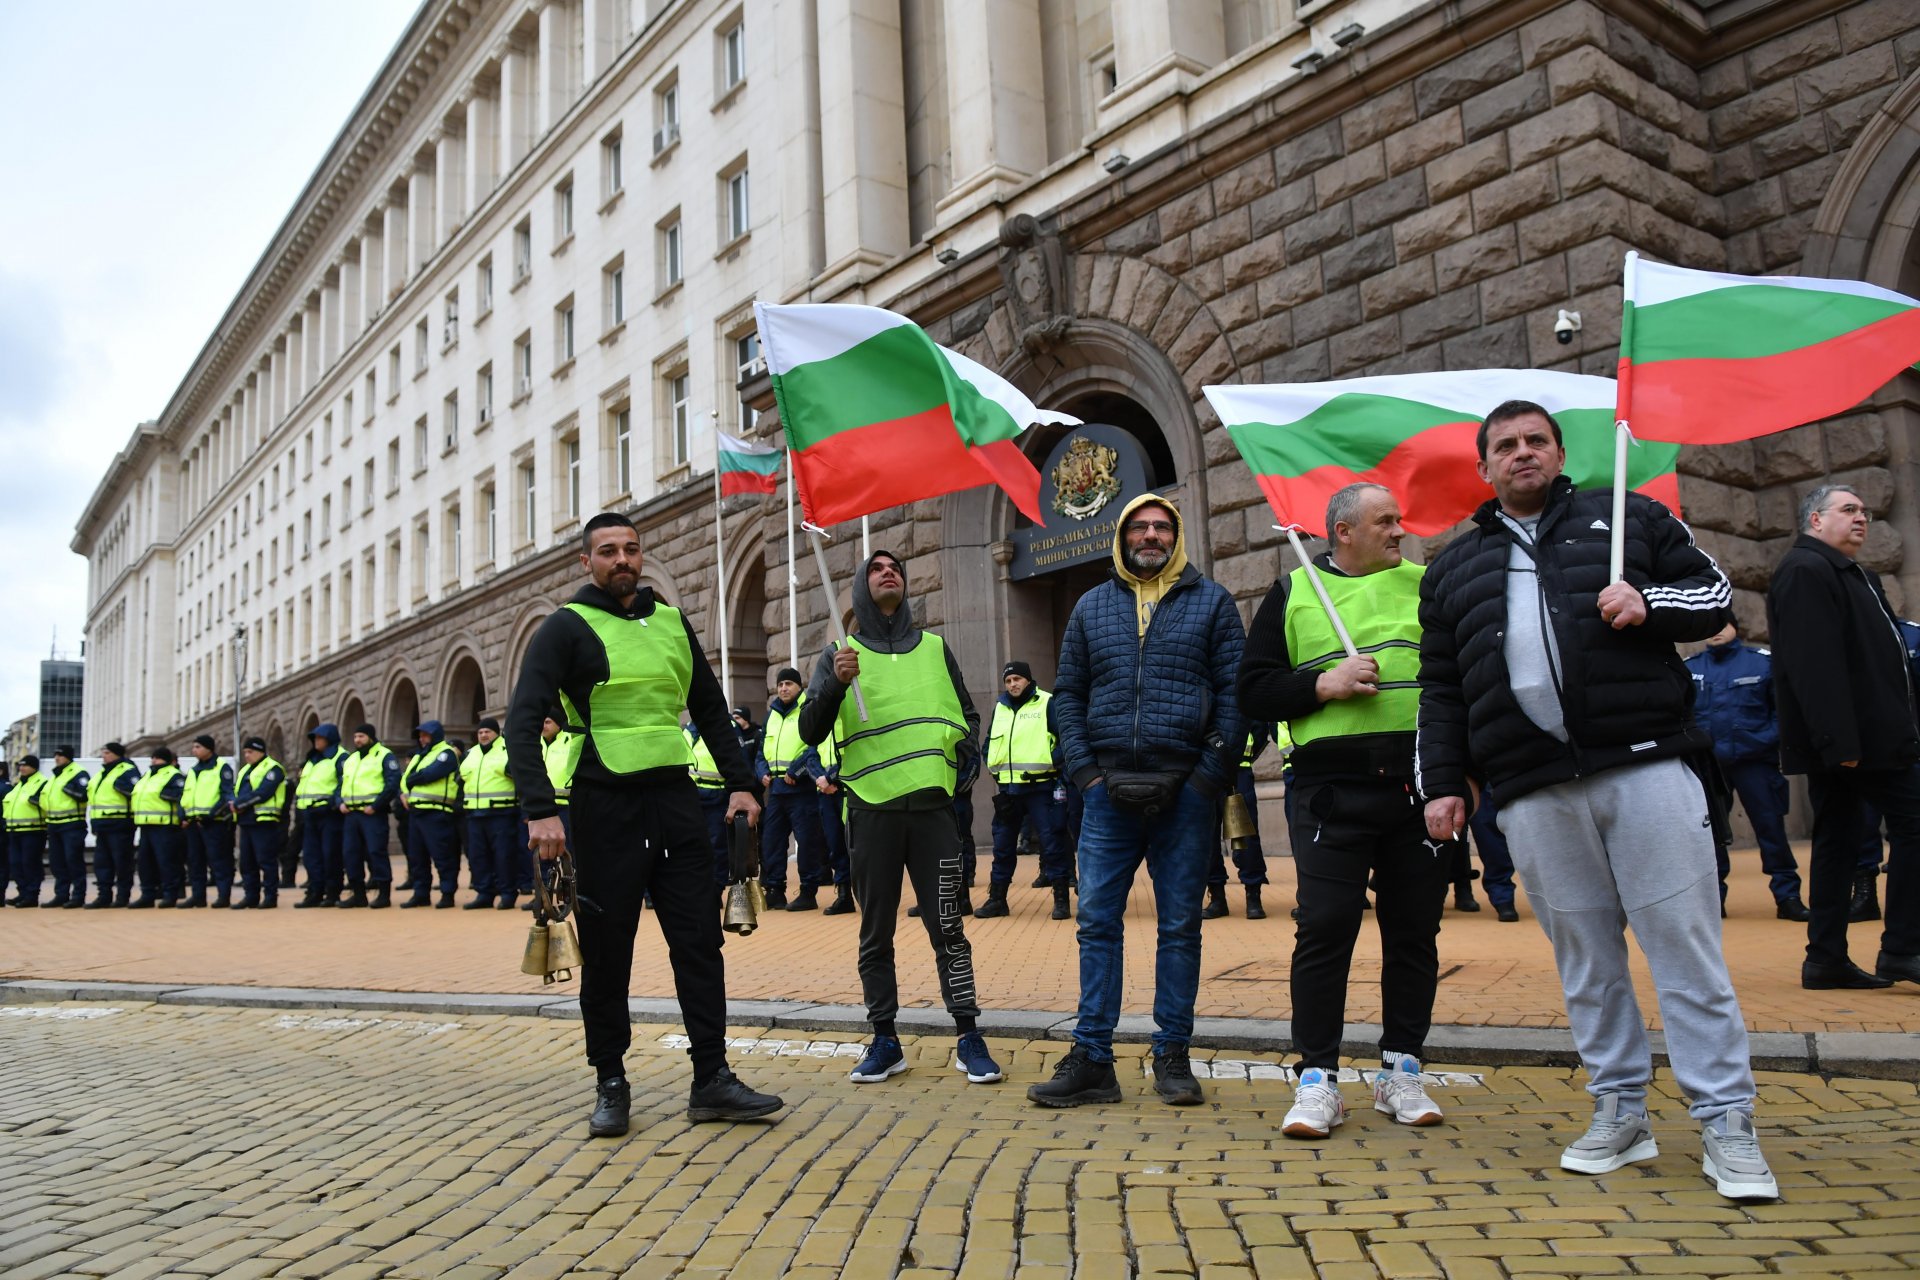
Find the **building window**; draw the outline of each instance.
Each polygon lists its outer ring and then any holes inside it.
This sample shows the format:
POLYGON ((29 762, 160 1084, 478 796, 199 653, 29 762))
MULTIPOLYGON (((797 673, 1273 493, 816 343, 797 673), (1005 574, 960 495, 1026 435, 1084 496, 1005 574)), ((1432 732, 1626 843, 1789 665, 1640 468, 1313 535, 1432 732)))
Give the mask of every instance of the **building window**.
POLYGON ((324 463, 330 459, 334 429, 334 414, 330 411, 323 415, 322 422, 318 435, 320 460, 324 463))
POLYGON ((570 241, 574 233, 574 186, 571 174, 555 187, 554 196, 555 252, 557 252, 570 241))
POLYGON ((493 373, 490 361, 479 369, 476 376, 476 429, 487 426, 493 419, 493 373))
POLYGON ((614 471, 618 494, 631 494, 633 488, 632 473, 632 417, 630 405, 622 404, 613 410, 610 415, 611 434, 614 447, 614 471))
POLYGON ((720 74, 718 82, 723 96, 742 84, 746 77, 746 52, 744 26, 744 18, 735 22, 719 34, 720 55, 720 74))
POLYGON ((376 401, 376 371, 369 368, 364 377, 364 415, 363 422, 369 425, 373 421, 376 401))
POLYGON ((602 140, 601 147, 603 182, 603 200, 609 201, 622 192, 624 187, 623 164, 623 138, 621 130, 617 129, 602 140))
POLYGON ((320 507, 319 540, 320 545, 326 545, 330 542, 332 523, 332 500, 331 495, 322 496, 320 507))
POLYGON ((659 157, 680 141, 679 100, 677 78, 670 79, 654 92, 654 130, 652 140, 652 149, 654 156, 659 157))
POLYGON ((458 320, 458 290, 456 289, 446 295, 444 302, 444 312, 442 338, 443 350, 453 347, 457 343, 459 335, 458 320))
POLYGON ((581 508, 581 447, 578 431, 563 437, 559 443, 559 462, 563 485, 565 520, 570 523, 579 519, 581 508))
POLYGON ((523 543, 530 544, 537 540, 537 496, 535 463, 530 458, 519 464, 517 471, 521 510, 520 530, 523 543))
POLYGON ((680 284, 683 278, 683 240, 681 220, 677 211, 658 227, 660 293, 664 293, 680 284))
POLYGON ((386 549, 385 610, 389 618, 399 613, 399 582, 401 571, 401 544, 398 532, 389 535, 386 549))
POLYGON ((515 340, 513 356, 514 392, 514 403, 531 396, 533 377, 533 364, 530 332, 523 334, 515 340))
POLYGON ((313 429, 309 429, 304 435, 302 445, 302 459, 301 478, 311 478, 315 452, 314 445, 315 441, 313 429))
POLYGON ((476 270, 476 322, 490 313, 493 308, 493 266, 491 253, 479 260, 476 270))
POLYGON ((418 475, 426 470, 430 435, 428 417, 422 414, 415 422, 413 436, 414 449, 413 474, 418 475))
POLYGON ((342 481, 340 501, 341 516, 340 527, 343 532, 351 526, 353 509, 352 502, 353 481, 350 477, 342 481))
POLYGON ((430 563, 430 533, 428 522, 423 518, 415 522, 413 530, 413 552, 412 599, 417 603, 425 601, 429 597, 428 575, 430 563))
POLYGON ((485 563, 492 564, 496 562, 498 553, 498 508, 496 487, 489 482, 480 490, 480 502, 483 519, 483 550, 485 563))
POLYGON ((459 506, 455 504, 447 508, 445 522, 446 559, 443 568, 443 580, 449 588, 457 586, 461 576, 464 556, 462 519, 459 506))
POLYGON ((671 453, 670 458, 670 469, 676 470, 687 465, 689 454, 689 399, 690 375, 684 369, 666 376, 664 386, 671 453))
POLYGON ((516 287, 530 277, 532 261, 532 238, 530 218, 523 218, 513 229, 513 261, 514 283, 516 287))
POLYGON ((312 547, 313 516, 311 511, 302 514, 301 526, 300 556, 304 559, 311 555, 312 547))
POLYGON ((624 286, 624 258, 617 258, 603 270, 604 329, 609 331, 617 328, 625 322, 624 286))
POLYGON ((430 322, 426 317, 422 317, 415 326, 415 351, 414 372, 416 377, 426 373, 428 366, 428 351, 430 339, 430 322))
MULTIPOLYGON (((764 368, 760 355, 757 331, 751 331, 734 338, 732 343, 737 385, 757 376, 764 368)), ((737 402, 739 412, 735 422, 743 435, 751 430, 757 421, 757 413, 741 395, 737 402)))
POLYGON ((724 244, 730 244, 746 235, 750 226, 749 173, 743 161, 738 169, 723 176, 722 232, 724 244))
POLYGON ((457 392, 451 392, 443 400, 442 426, 443 432, 443 452, 450 452, 458 447, 458 405, 457 392))
POLYGON ((568 297, 555 308, 555 346, 556 370, 564 367, 575 358, 574 331, 575 311, 573 297, 568 297))
POLYGON ((344 392, 341 416, 340 440, 344 444, 350 437, 354 420, 353 416, 355 399, 354 391, 344 392))
POLYGON ((402 374, 401 346, 397 343, 389 351, 389 360, 388 383, 389 387, 388 400, 390 404, 397 400, 402 374))
POLYGON ((363 512, 371 513, 373 507, 375 491, 375 476, 376 464, 371 458, 363 463, 362 474, 363 512))

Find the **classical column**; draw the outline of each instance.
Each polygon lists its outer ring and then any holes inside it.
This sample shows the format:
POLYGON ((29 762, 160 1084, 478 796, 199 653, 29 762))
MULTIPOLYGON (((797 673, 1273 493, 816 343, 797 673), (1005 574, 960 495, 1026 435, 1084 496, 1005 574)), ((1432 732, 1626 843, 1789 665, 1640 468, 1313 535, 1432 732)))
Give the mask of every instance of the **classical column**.
POLYGON ((399 293, 412 273, 408 247, 408 204, 406 200, 406 178, 396 179, 396 192, 391 193, 384 209, 384 232, 385 258, 383 306, 399 293))
POLYGON ((330 369, 338 358, 341 350, 340 334, 341 270, 337 262, 324 279, 319 291, 318 314, 320 345, 320 370, 330 369))
POLYGON ((819 43, 815 0, 789 0, 775 7, 776 37, 784 54, 776 63, 776 96, 781 103, 778 163, 782 196, 780 230, 782 249, 781 300, 791 298, 804 291, 825 265, 822 180, 819 43))
POLYGON ((466 188, 464 173, 466 146, 463 134, 451 131, 444 127, 436 133, 434 171, 435 201, 438 212, 438 233, 435 237, 436 246, 444 244, 463 223, 472 206, 466 203, 466 188))
POLYGON ((369 212, 367 220, 363 225, 360 243, 360 326, 362 330, 370 326, 385 307, 384 279, 385 245, 383 234, 385 215, 384 204, 376 204, 369 212))
POLYGON ((497 102, 489 88, 476 86, 467 99, 464 138, 466 148, 464 209, 469 213, 478 209, 497 184, 496 156, 499 143, 499 130, 497 102))
POLYGON ((349 243, 339 265, 337 314, 339 331, 337 341, 337 352, 344 353, 357 337, 362 328, 363 303, 360 261, 364 251, 364 238, 349 243))
POLYGON ((435 176, 432 152, 428 151, 417 156, 409 177, 409 195, 411 251, 409 275, 415 275, 436 253, 440 243, 435 216, 435 176))
POLYGON ((522 40, 509 36, 494 47, 500 67, 500 91, 496 119, 499 139, 498 152, 501 176, 513 169, 528 153, 535 131, 536 53, 522 40))
POLYGON ((945 7, 946 72, 953 185, 935 208, 942 211, 982 199, 988 200, 1046 167, 1046 122, 1044 108, 1042 47, 1038 9, 1024 0, 984 0, 984 17, 976 6, 949 3, 945 7))
POLYGON ((536 137, 544 137, 571 105, 572 97, 567 68, 570 15, 564 5, 540 0, 534 0, 539 22, 539 77, 538 112, 533 131, 536 137))
POLYGON ((1203 74, 1225 59, 1224 9, 1219 0, 1113 0, 1112 21, 1117 81, 1116 99, 1154 88, 1171 90, 1192 77, 1203 74))
POLYGON ((579 19, 583 24, 583 86, 594 82, 608 67, 622 43, 625 32, 619 28, 616 10, 626 6, 626 0, 582 0, 579 19))
POLYGON ((863 267, 876 267, 903 253, 909 244, 901 33, 897 7, 847 0, 819 0, 818 12, 826 277, 846 272, 859 279, 863 267))

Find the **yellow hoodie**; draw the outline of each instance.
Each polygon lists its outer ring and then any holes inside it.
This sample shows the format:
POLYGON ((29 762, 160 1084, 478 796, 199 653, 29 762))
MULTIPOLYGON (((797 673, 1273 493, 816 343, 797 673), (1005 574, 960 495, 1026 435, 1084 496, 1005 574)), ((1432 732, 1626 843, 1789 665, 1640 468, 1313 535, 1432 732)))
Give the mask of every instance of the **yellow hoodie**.
POLYGON ((1184 521, 1172 500, 1147 492, 1130 501, 1123 510, 1116 528, 1112 553, 1117 576, 1134 591, 1136 599, 1137 635, 1143 638, 1156 607, 1168 588, 1177 581, 1188 562, 1184 542, 1184 521), (1166 564, 1154 575, 1144 578, 1133 573, 1125 563, 1125 527, 1138 509, 1146 505, 1159 505, 1169 512, 1175 527, 1174 545, 1166 564))

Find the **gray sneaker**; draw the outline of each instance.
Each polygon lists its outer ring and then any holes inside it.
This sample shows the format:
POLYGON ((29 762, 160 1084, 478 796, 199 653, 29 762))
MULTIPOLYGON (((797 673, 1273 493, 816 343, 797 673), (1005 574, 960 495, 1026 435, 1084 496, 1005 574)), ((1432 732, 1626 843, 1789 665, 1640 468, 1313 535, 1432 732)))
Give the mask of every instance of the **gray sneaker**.
POLYGON ((1759 1147, 1752 1118, 1743 1112, 1730 1111, 1705 1123, 1702 1128, 1703 1170, 1715 1183, 1719 1194, 1730 1199, 1779 1199, 1777 1183, 1759 1147))
POLYGON ((1603 1096, 1598 1102, 1589 1130, 1563 1152, 1559 1163, 1563 1170, 1592 1175, 1611 1173, 1629 1164, 1656 1158, 1658 1151, 1647 1117, 1621 1111, 1619 1094, 1603 1096))

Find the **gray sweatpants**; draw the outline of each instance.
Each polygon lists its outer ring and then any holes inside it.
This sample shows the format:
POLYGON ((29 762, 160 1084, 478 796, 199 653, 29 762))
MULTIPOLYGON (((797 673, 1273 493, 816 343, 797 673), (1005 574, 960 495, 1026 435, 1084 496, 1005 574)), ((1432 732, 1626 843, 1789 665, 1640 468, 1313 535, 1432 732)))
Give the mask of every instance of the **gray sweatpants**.
POLYGON ((1653 975, 1672 1069, 1696 1119, 1703 1122, 1731 1110, 1751 1113, 1755 1095, 1747 1031, 1723 956, 1715 853, 1702 784, 1681 760, 1669 759, 1621 767, 1503 801, 1497 818, 1528 898, 1554 949, 1573 1036, 1595 1098, 1616 1093, 1643 1106, 1652 1070, 1650 1044, 1630 978, 1625 930, 1630 925, 1653 975))

